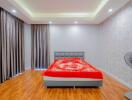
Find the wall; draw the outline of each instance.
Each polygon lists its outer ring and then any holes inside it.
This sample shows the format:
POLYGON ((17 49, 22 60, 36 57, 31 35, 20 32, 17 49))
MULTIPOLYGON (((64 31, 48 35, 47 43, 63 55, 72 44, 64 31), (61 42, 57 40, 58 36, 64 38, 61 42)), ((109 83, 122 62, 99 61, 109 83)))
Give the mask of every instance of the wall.
POLYGON ((25 52, 24 50, 25 56, 25 69, 28 70, 26 69, 31 69, 31 25, 25 24, 24 25, 24 43, 25 49, 24 47, 25 52))
POLYGON ((50 59, 51 57, 51 62, 53 62, 54 58, 54 52, 57 51, 83 51, 85 52, 85 56, 86 60, 92 64, 97 66, 97 55, 96 57, 97 49, 97 37, 99 33, 98 34, 99 30, 99 27, 96 25, 51 25, 50 28, 50 48, 51 55, 50 59))
MULTIPOLYGON (((99 38, 97 38, 99 31, 99 27, 96 25, 50 25, 50 58, 50 62, 52 63, 54 59, 54 52, 57 51, 84 51, 85 53, 85 57, 87 61, 96 66, 99 66, 97 65, 98 63, 97 56, 96 56, 98 44, 97 39, 99 38)), ((25 49, 25 67, 26 69, 30 69, 31 67, 31 25, 25 24, 24 27, 24 33, 25 41, 24 39, 25 49)))
POLYGON ((130 5, 127 6, 127 7, 120 12, 115 15, 100 25, 100 29, 101 31, 99 36, 99 40, 100 46, 99 48, 100 52, 98 56, 99 57, 98 61, 99 61, 100 68, 104 70, 109 73, 116 78, 126 84, 130 87, 132 88, 132 68, 128 67, 125 63, 124 59, 124 55, 128 52, 132 52, 132 6, 130 5))

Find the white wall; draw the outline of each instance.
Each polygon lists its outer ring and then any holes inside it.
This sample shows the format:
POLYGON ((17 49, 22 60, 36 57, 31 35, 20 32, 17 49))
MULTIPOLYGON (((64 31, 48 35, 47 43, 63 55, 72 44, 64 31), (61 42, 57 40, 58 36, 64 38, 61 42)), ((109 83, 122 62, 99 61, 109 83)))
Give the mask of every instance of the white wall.
POLYGON ((54 58, 54 52, 57 51, 83 51, 85 52, 85 56, 87 61, 94 65, 97 65, 97 55, 96 57, 97 49, 97 34, 99 34, 99 27, 96 25, 51 25, 50 28, 50 48, 51 55, 50 59, 51 57, 51 62, 53 62, 54 58))
POLYGON ((132 87, 132 68, 128 67, 125 62, 124 60, 124 56, 128 51, 132 52, 132 6, 130 5, 127 6, 127 7, 117 14, 106 21, 102 24, 100 25, 101 31, 100 35, 99 36, 100 41, 99 39, 100 46, 99 50, 100 50, 99 56, 99 60, 98 60, 100 64, 99 63, 100 67, 101 68, 111 74, 116 78, 117 78, 123 82, 123 83, 127 83, 128 86, 132 87))
MULTIPOLYGON (((54 58, 54 52, 57 51, 84 51, 85 53, 85 57, 87 61, 96 66, 98 66, 97 63, 98 65, 97 55, 96 57, 98 43, 97 40, 98 39, 97 37, 99 33, 99 29, 98 25, 50 25, 50 57, 51 63, 53 62, 54 58)), ((24 27, 24 33, 25 41, 24 39, 25 49, 25 67, 26 69, 30 69, 31 67, 31 25, 25 24, 24 27)))
POLYGON ((24 47, 25 52, 24 50, 25 54, 25 69, 31 69, 31 25, 25 24, 24 25, 24 43, 25 49, 24 47))

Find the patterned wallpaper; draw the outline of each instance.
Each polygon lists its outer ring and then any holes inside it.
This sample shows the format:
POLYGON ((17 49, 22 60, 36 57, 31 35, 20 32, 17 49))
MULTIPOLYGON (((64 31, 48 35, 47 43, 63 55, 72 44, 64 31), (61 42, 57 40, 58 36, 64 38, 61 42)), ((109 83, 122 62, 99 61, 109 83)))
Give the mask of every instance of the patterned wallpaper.
POLYGON ((99 37, 99 52, 98 50, 99 63, 98 65, 103 69, 114 76, 119 79, 123 82, 127 84, 128 86, 132 87, 132 68, 131 68, 127 65, 126 64, 124 60, 124 55, 128 52, 132 52, 132 4, 131 6, 130 4, 121 11, 115 15, 110 18, 100 25, 100 35, 98 35, 99 37))

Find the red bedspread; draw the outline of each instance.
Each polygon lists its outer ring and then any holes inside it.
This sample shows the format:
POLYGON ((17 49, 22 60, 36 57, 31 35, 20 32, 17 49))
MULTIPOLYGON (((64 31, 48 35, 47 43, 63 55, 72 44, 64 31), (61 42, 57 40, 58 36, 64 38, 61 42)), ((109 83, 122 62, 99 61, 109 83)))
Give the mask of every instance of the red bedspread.
POLYGON ((78 58, 65 58, 63 59, 54 61, 54 63, 44 72, 43 73, 44 76, 57 77, 67 77, 71 78, 69 77, 73 78, 75 77, 76 78, 90 78, 99 79, 103 79, 102 72, 97 69, 86 62, 78 58))

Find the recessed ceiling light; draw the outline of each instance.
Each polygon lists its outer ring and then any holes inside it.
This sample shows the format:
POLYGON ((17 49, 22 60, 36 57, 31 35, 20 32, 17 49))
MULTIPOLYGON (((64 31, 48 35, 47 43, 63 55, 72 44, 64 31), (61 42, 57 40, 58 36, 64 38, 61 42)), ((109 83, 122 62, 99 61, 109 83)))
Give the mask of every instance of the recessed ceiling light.
POLYGON ((78 24, 78 21, 74 21, 74 24, 78 24))
POLYGON ((16 13, 16 10, 14 9, 11 11, 14 13, 16 13))
POLYGON ((51 24, 54 22, 50 21, 47 23, 51 24))
POLYGON ((112 9, 107 10, 110 12, 111 12, 114 10, 112 9))

